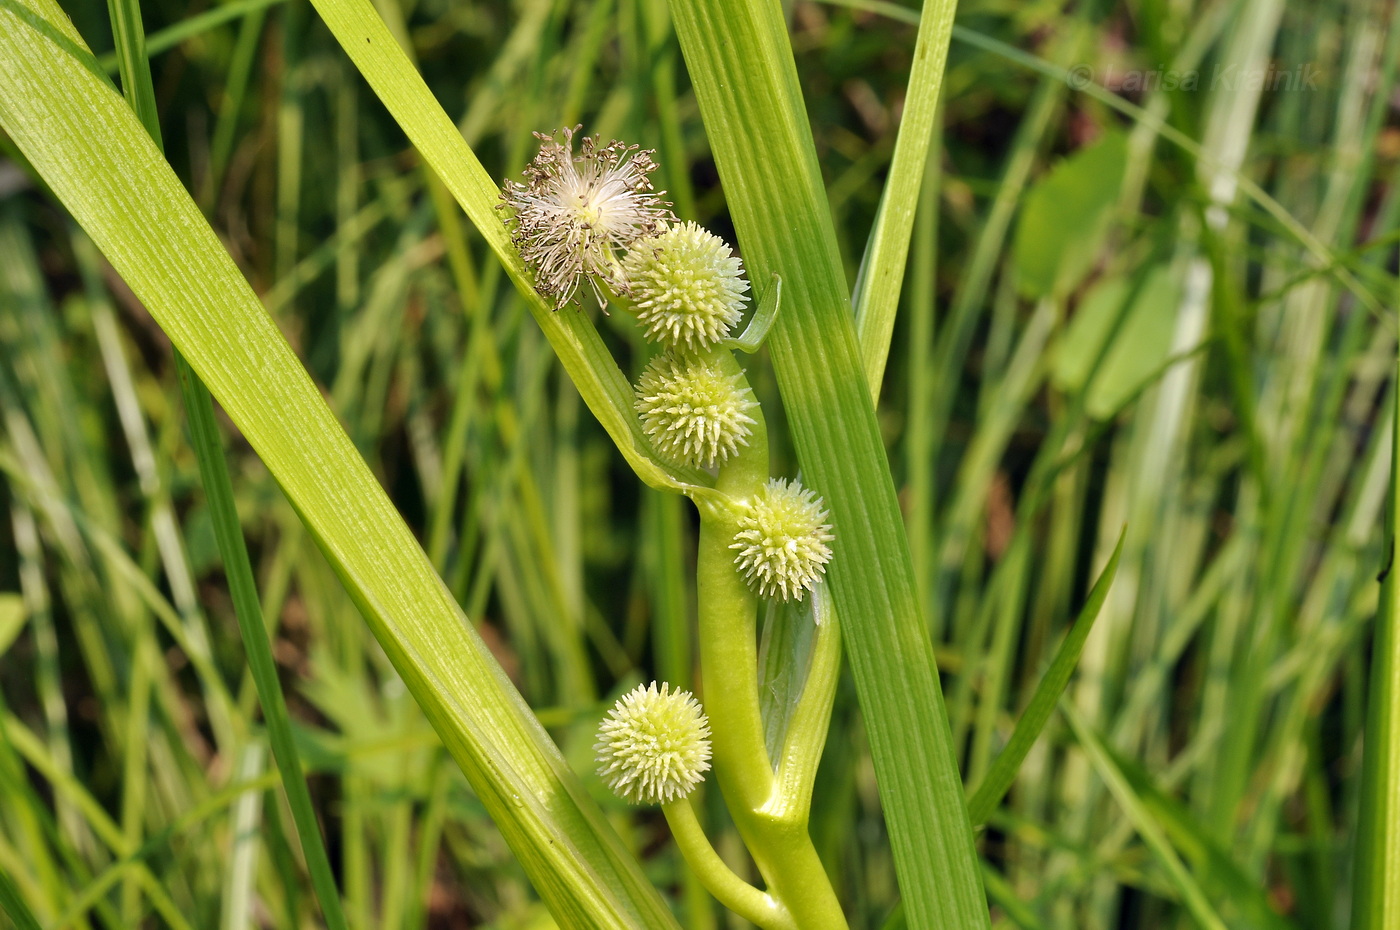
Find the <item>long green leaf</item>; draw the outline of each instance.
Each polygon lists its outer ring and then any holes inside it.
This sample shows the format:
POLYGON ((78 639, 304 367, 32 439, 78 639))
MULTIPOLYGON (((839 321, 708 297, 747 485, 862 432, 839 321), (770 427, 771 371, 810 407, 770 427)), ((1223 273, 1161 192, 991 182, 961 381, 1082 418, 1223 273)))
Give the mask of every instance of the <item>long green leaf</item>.
MULTIPOLYGON (((275 665, 248 552, 244 541, 210 392, 177 349, 174 357, 194 449, 219 551, 251 673, 256 686, 272 748, 312 882, 325 921, 332 930, 344 930, 347 925, 317 817, 292 736, 291 722, 275 665)), ((147 54, 139 0, 108 0, 125 98, 157 146, 164 150, 147 54)))
POLYGON ((987 773, 968 804, 970 819, 975 826, 985 823, 1013 782, 1022 763, 1052 714, 1071 676, 1116 575, 1126 533, 1124 529, 1110 558, 1090 592, 1088 598, 1017 723, 1010 739, 987 773))
POLYGON ((858 347, 848 292, 780 4, 750 0, 672 0, 673 19, 752 280, 783 279, 783 305, 768 342, 805 477, 826 498, 837 536, 829 577, 869 735, 900 886, 912 927, 966 930, 990 923, 926 621, 916 596, 909 550, 858 347))
POLYGON ((956 0, 931 0, 925 4, 919 19, 918 36, 896 143, 880 205, 854 293, 855 312, 862 362, 874 397, 878 400, 888 355, 920 189, 925 169, 957 4, 956 0))
POLYGON ((391 661, 454 757, 561 925, 569 927, 675 927, 670 914, 465 618, 301 365, 133 113, 108 81, 65 15, 51 0, 0 0, 0 124, 90 235, 204 381, 275 476, 337 571, 391 661))
MULTIPOLYGON (((145 48, 147 57, 153 57, 230 21, 265 11, 268 7, 285 2, 287 0, 233 0, 177 22, 157 32, 146 37, 145 48)), ((99 63, 109 74, 118 70, 118 56, 115 52, 100 57, 99 63)))

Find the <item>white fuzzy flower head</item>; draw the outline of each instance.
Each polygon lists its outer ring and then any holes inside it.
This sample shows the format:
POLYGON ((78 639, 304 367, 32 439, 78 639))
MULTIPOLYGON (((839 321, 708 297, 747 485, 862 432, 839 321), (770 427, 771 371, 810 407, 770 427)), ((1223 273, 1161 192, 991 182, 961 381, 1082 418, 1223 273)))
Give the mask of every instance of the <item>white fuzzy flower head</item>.
POLYGON ((630 285, 633 306, 648 338, 672 348, 703 349, 726 337, 731 327, 741 319, 749 285, 742 276, 742 264, 723 240, 694 223, 685 223, 646 239, 637 241, 622 262, 630 285))
POLYGON ((707 718, 690 692, 670 690, 669 684, 652 682, 649 686, 640 686, 621 697, 600 726, 595 746, 600 776, 618 796, 634 804, 663 804, 687 796, 703 779, 703 775, 710 767, 710 731, 707 718))
POLYGON ((667 352, 654 357, 644 371, 635 390, 635 407, 641 418, 644 432, 665 459, 678 464, 701 467, 725 460, 748 442, 751 427, 756 421, 747 413, 757 405, 748 388, 740 384, 741 375, 727 375, 706 360, 667 352))
POLYGON ((576 155, 573 149, 575 126, 551 136, 535 133, 542 143, 538 154, 524 172, 526 183, 508 182, 502 192, 503 205, 511 210, 512 239, 527 266, 533 271, 536 287, 559 307, 573 299, 582 280, 587 278, 602 304, 607 304, 599 283, 623 293, 628 289, 618 254, 640 238, 656 235, 673 216, 648 177, 657 168, 651 153, 615 140, 603 146, 599 137, 583 137, 576 155))
POLYGON ((783 479, 771 479, 749 504, 748 511, 739 520, 739 529, 730 548, 739 551, 734 561, 747 580, 763 596, 799 601, 819 581, 831 556, 830 542, 834 539, 821 501, 811 490, 805 489, 796 481, 790 483, 783 479))

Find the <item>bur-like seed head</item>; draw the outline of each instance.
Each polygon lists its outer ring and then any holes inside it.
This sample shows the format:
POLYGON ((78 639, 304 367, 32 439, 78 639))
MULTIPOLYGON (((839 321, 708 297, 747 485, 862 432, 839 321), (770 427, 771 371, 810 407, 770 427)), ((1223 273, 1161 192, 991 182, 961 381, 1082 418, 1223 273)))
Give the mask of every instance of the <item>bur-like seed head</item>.
POLYGON ((674 463, 703 467, 726 459, 747 443, 754 420, 747 413, 757 405, 748 387, 741 385, 741 375, 727 375, 704 359, 667 352, 653 358, 644 371, 635 390, 635 408, 641 417, 643 430, 663 457, 674 463))
POLYGON ((648 338, 672 348, 703 349, 725 338, 742 316, 749 286, 742 276, 742 264, 724 241, 693 222, 669 228, 655 236, 637 241, 622 262, 630 285, 633 306, 648 338))
POLYGON ((736 565, 760 595, 800 601, 819 581, 831 556, 830 542, 834 539, 820 498, 794 480, 773 479, 749 502, 747 512, 739 519, 739 529, 730 548, 737 550, 736 565))
POLYGON ((525 182, 508 182, 502 190, 503 206, 509 207, 512 239, 526 265, 533 271, 536 287, 558 307, 572 300, 586 277, 603 305, 607 304, 600 285, 605 284, 620 294, 629 290, 618 254, 639 239, 657 234, 673 216, 648 177, 657 168, 651 153, 615 140, 603 146, 599 137, 584 137, 574 153, 574 129, 559 130, 554 136, 535 133, 542 143, 538 154, 524 172, 525 182))
POLYGON ((634 804, 663 804, 688 795, 703 779, 703 775, 710 767, 710 728, 705 714, 690 692, 670 690, 669 684, 652 682, 648 687, 640 685, 620 698, 600 726, 595 747, 601 777, 617 795, 634 804))

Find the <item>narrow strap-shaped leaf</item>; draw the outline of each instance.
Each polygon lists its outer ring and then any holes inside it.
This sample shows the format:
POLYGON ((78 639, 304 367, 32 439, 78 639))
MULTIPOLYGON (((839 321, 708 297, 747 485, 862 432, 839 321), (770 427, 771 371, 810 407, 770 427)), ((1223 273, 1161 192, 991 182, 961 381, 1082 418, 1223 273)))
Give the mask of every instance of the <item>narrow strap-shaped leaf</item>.
POLYGON ((1010 787, 1022 763, 1052 714, 1067 685, 1115 577, 1125 538, 1125 530, 1120 536, 1112 555, 1092 588, 1084 605, 1018 721, 1010 739, 987 773, 968 804, 970 819, 975 826, 985 823, 1010 787))
POLYGON ((908 545, 859 350, 843 270, 780 5, 774 0, 671 0, 672 15, 749 271, 755 281, 782 276, 784 309, 776 318, 768 343, 806 481, 825 497, 837 537, 828 578, 867 726, 901 891, 913 927, 969 930, 990 922, 927 625, 915 592, 908 545))
MULTIPOLYGON (((290 718, 275 665, 248 552, 242 533, 232 486, 209 391, 177 349, 175 361, 190 432, 218 548, 248 662, 257 691, 269 737, 315 893, 329 929, 342 930, 347 927, 332 869, 292 734, 290 718)), ((158 148, 164 149, 147 55, 139 0, 108 0, 124 92, 130 105, 158 148)))
POLYGON ((874 397, 878 399, 892 336, 920 188, 925 169, 957 4, 956 0, 926 0, 919 18, 919 30, 898 134, 888 176, 855 289, 855 313, 863 366, 874 397))
POLYGON ((0 0, 0 124, 81 224, 214 394, 274 475, 333 565, 391 661, 466 775, 561 927, 675 927, 673 917, 465 618, 278 330, 136 118, 106 78, 62 11, 50 0, 0 0))
MULTIPOLYGON (((169 50, 190 39, 203 34, 225 23, 265 11, 268 7, 282 3, 287 0, 235 0, 180 20, 155 33, 146 36, 145 49, 148 59, 169 50)), ((104 69, 110 73, 118 69, 118 56, 115 52, 100 57, 99 62, 104 69)))

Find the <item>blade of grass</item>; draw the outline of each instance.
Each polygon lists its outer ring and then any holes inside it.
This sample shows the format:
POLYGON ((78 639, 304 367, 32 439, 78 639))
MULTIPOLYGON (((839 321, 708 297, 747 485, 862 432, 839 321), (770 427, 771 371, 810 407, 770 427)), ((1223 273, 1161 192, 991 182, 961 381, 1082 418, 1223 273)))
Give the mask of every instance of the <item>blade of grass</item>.
POLYGON ((1122 552, 1125 534, 1121 534, 1109 560, 1092 588, 1084 605, 1018 721, 1011 737, 968 802, 969 815, 974 826, 985 824, 1013 782, 1022 763, 1052 714, 1073 672, 1081 652, 1115 577, 1122 552))
MULTIPOLYGON (((262 816, 262 793, 248 791, 233 806, 228 819, 233 848, 228 870, 224 878, 221 897, 220 930, 242 930, 253 925, 253 905, 256 891, 255 878, 261 842, 257 826, 262 816)), ((266 751, 262 744, 254 742, 244 747, 236 768, 234 780, 241 783, 261 775, 266 751)))
POLYGON ((912 926, 967 929, 989 925, 989 916, 926 622, 915 593, 909 551, 858 345, 839 253, 780 5, 742 0, 674 0, 672 16, 752 280, 782 276, 785 303, 798 311, 779 314, 768 342, 803 472, 829 506, 838 541, 828 575, 867 727, 900 886, 912 926))
MULTIPOLYGON (((255 14, 264 13, 268 7, 285 2, 285 0, 234 0, 180 21, 148 36, 144 47, 148 59, 169 50, 188 40, 228 22, 255 14)), ((119 51, 99 56, 99 64, 109 74, 117 73, 119 66, 119 51)))
POLYGON ((896 143, 879 209, 854 290, 853 302, 863 367, 874 398, 878 402, 902 287, 910 240, 942 84, 957 0, 926 0, 919 18, 918 35, 896 143))
MULTIPOLYGON (((194 367, 274 475, 336 570, 385 652, 463 770, 540 893, 563 925, 585 927, 673 927, 675 921, 434 573, 426 557, 325 404, 321 395, 126 103, 115 92, 63 12, 49 0, 0 0, 0 122, 194 367)), ((584 358, 580 342, 569 342, 576 362, 584 358)))

